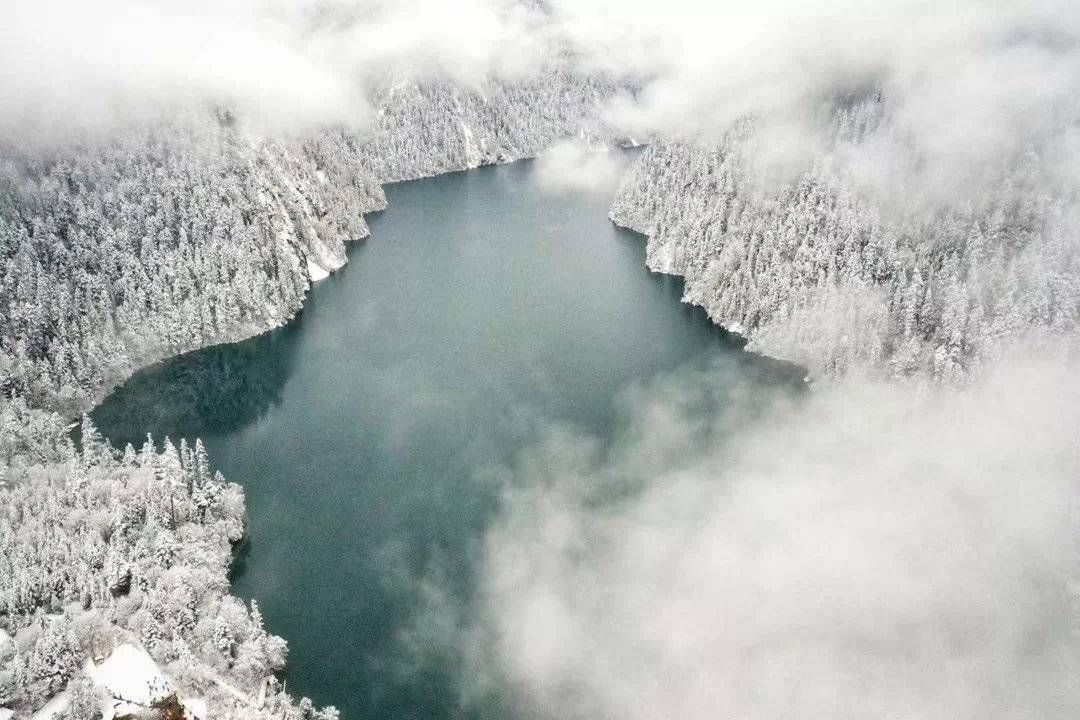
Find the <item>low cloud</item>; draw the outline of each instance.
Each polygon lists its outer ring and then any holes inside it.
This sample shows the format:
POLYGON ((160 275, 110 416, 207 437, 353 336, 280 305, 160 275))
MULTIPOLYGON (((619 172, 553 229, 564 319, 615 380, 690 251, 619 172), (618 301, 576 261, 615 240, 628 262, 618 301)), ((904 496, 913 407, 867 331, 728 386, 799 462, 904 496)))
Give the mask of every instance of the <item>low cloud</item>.
POLYGON ((927 393, 855 379, 815 392, 791 407, 749 424, 738 401, 725 412, 691 413, 692 387, 708 391, 709 377, 671 379, 636 394, 627 406, 623 443, 607 458, 569 436, 557 436, 521 462, 500 521, 486 538, 479 618, 468 632, 469 682, 482 677, 509 688, 524 716, 542 718, 754 718, 1075 718, 1080 711, 1080 664, 1070 580, 1076 573, 1074 498, 1079 459, 1074 430, 1080 417, 1080 384, 1065 368, 1013 364, 969 390, 927 393))
POLYGON ((107 0, 93 4, 52 0, 17 0, 0 32, 0 130, 7 135, 62 134, 72 129, 108 130, 131 123, 158 119, 165 113, 220 103, 255 120, 300 127, 318 119, 347 117, 355 110, 350 106, 358 99, 343 78, 327 73, 318 60, 295 42, 293 28, 261 12, 258 3, 194 1, 178 3, 107 0))
POLYGON ((490 75, 509 77, 530 72, 559 55, 584 72, 598 71, 630 81, 640 89, 632 101, 623 98, 609 109, 611 120, 641 138, 651 133, 716 137, 748 114, 760 118, 778 155, 805 152, 821 141, 820 125, 832 107, 879 88, 885 95, 896 145, 888 148, 887 173, 910 172, 893 154, 916 158, 922 180, 935 179, 942 187, 991 162, 1032 146, 1062 151, 1060 136, 1076 119, 1080 94, 1080 17, 1069 0, 1035 0, 1021 4, 966 0, 954 3, 890 0, 869 4, 855 0, 727 2, 616 0, 393 0, 239 0, 172 3, 161 0, 104 0, 91 6, 72 0, 16 0, 0 33, 0 132, 8 135, 91 125, 112 126, 203 103, 226 105, 267 130, 301 130, 324 124, 365 125, 371 89, 403 76, 475 85, 490 75))
POLYGON ((499 0, 398 0, 390 3, 379 0, 245 0, 169 2, 162 0, 105 0, 90 4, 69 0, 16 0, 0 29, 0 138, 52 140, 74 131, 120 132, 131 123, 154 121, 180 111, 215 106, 228 108, 265 132, 302 132, 330 124, 363 128, 369 117, 371 91, 401 76, 474 84, 491 74, 513 74, 537 63, 528 35, 530 11, 499 0))
POLYGON ((543 190, 554 193, 587 192, 613 193, 628 161, 626 154, 603 149, 591 148, 581 141, 569 140, 552 145, 536 161, 536 181, 543 190))

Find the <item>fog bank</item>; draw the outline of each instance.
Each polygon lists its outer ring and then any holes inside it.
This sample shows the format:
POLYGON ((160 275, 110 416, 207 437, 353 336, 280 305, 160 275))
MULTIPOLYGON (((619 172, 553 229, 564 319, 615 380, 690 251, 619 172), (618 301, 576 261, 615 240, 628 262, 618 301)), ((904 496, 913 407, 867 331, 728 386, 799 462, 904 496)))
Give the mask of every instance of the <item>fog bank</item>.
POLYGON ((0 131, 25 133, 36 120, 53 126, 110 123, 198 102, 227 105, 266 127, 296 129, 322 124, 363 124, 371 89, 404 76, 476 85, 486 76, 515 77, 557 60, 580 72, 601 72, 630 81, 640 92, 610 109, 614 120, 636 133, 717 135, 742 116, 753 115, 770 121, 774 144, 805 145, 822 109, 877 88, 888 98, 898 134, 918 152, 967 164, 1058 132, 1075 118, 1080 76, 1080 20, 1068 0, 1036 0, 1021 5, 974 0, 945 4, 908 0, 887 0, 870 5, 852 0, 738 2, 573 0, 522 1, 506 0, 300 0, 191 1, 180 5, 160 1, 106 0, 89 7, 73 0, 15 0, 10 19, 0 29, 0 131))
POLYGON ((869 718, 1073 718, 1080 712, 1080 667, 1069 578, 1075 575, 1074 501, 1078 462, 1074 428, 1080 417, 1080 384, 1061 366, 1009 363, 969 390, 924 392, 852 378, 753 424, 740 421, 739 402, 726 412, 697 414, 688 400, 714 382, 706 376, 666 380, 636 394, 627 406, 625 444, 601 460, 587 443, 563 435, 521 462, 499 525, 485 538, 483 598, 465 650, 475 664, 465 673, 467 689, 481 677, 508 685, 526 717, 561 718, 869 718), (612 487, 636 487, 622 501, 611 503, 612 487), (750 427, 729 435, 733 423, 750 427))

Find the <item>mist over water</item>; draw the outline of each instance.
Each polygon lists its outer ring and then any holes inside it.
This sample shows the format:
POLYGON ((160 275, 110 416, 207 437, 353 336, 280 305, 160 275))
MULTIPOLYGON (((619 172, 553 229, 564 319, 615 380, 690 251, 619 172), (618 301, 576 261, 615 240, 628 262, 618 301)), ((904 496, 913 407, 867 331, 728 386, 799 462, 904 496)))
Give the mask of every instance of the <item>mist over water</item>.
MULTIPOLYGON (((531 162, 388 186, 389 209, 371 219, 372 239, 351 249, 349 265, 313 289, 302 315, 287 327, 251 341, 194 352, 137 375, 95 411, 94 418, 113 443, 140 442, 144 435, 204 438, 214 465, 247 491, 248 539, 236 566, 234 593, 257 600, 271 631, 286 638, 290 647, 287 680, 290 691, 342 709, 343 717, 373 719, 516 716, 523 708, 496 678, 462 654, 488 609, 477 606, 493 529, 506 503, 574 465, 626 461, 631 447, 636 474, 651 463, 678 467, 676 455, 711 446, 771 402, 798 392, 802 376, 796 369, 746 354, 697 309, 680 304, 681 281, 645 272, 643 238, 613 227, 605 216, 613 187, 554 191, 531 162), (666 402, 648 405, 659 388, 666 402), (672 406, 681 424, 671 425, 672 406)), ((587 487, 595 504, 616 503, 634 488, 611 479, 587 487)))

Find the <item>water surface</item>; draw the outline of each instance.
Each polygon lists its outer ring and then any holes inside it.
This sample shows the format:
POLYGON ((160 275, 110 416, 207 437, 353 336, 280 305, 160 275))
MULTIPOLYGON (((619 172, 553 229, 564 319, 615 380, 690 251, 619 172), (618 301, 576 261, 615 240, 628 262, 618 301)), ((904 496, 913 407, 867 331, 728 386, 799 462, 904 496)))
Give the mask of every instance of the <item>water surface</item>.
POLYGON ((645 272, 643 238, 612 226, 606 216, 610 195, 547 195, 535 184, 533 165, 525 162, 387 187, 390 209, 370 219, 372 238, 351 248, 348 266, 315 287, 301 316, 288 326, 250 341, 191 353, 138 374, 93 413, 102 431, 116 443, 139 442, 145 435, 203 437, 215 466, 247 491, 248 539, 235 570, 234 593, 257 599, 270 630, 289 641, 288 687, 357 720, 408 720, 512 716, 497 694, 480 703, 462 704, 454 662, 433 656, 420 663, 408 640, 415 625, 420 580, 437 569, 454 602, 467 606, 475 579, 477 543, 497 506, 500 472, 554 424, 603 441, 611 439, 616 421, 615 400, 624 387, 682 367, 715 367, 735 389, 763 389, 791 379, 773 365, 746 354, 697 309, 680 304, 681 281, 645 272))

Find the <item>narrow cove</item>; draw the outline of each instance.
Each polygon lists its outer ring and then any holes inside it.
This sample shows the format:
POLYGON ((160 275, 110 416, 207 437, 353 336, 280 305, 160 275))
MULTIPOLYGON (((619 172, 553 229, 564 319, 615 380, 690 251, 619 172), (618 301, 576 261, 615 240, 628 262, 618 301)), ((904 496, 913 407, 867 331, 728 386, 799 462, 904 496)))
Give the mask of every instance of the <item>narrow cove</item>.
POLYGON ((721 372, 731 392, 767 398, 800 384, 798 371, 743 352, 738 341, 715 327, 701 310, 680 304, 681 280, 645 272, 643 238, 613 226, 606 217, 611 192, 552 194, 540 190, 531 161, 388 186, 389 209, 370 219, 372 238, 351 248, 349 265, 312 289, 303 313, 287 327, 241 343, 197 351, 140 372, 92 413, 102 433, 116 444, 140 444, 148 431, 156 438, 202 437, 215 467, 246 490, 248 526, 232 582, 235 595, 257 601, 270 630, 289 641, 288 687, 322 704, 335 704, 346 719, 383 720, 513 717, 512 704, 493 692, 480 703, 462 699, 456 662, 417 642, 424 599, 434 580, 446 601, 467 612, 476 580, 478 546, 520 455, 555 430, 594 438, 601 450, 617 431, 619 397, 629 387, 689 367, 721 372))

